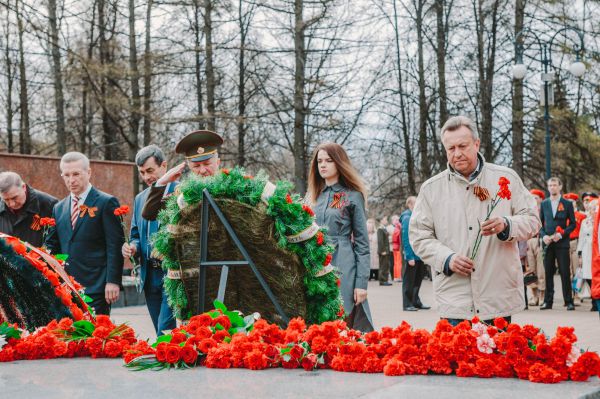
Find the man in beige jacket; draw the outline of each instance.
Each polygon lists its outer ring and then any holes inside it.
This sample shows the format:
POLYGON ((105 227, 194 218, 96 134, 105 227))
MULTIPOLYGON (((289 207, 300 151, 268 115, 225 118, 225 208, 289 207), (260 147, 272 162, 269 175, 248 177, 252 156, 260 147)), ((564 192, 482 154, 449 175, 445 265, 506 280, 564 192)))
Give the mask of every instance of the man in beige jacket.
POLYGON ((486 162, 479 152, 480 142, 474 122, 465 116, 457 116, 449 119, 441 129, 441 140, 447 153, 448 169, 424 182, 421 188, 410 223, 409 239, 415 253, 433 269, 433 286, 439 314, 454 324, 476 316, 485 321, 490 321, 498 317, 509 318, 514 314, 524 309, 525 305, 522 271, 517 242, 527 240, 539 232, 541 224, 535 209, 534 199, 524 186, 519 176, 511 169, 486 162), (486 221, 488 207, 499 189, 498 182, 501 176, 510 180, 511 199, 502 199, 486 221), (480 228, 483 237, 477 254, 474 260, 469 259, 480 228))

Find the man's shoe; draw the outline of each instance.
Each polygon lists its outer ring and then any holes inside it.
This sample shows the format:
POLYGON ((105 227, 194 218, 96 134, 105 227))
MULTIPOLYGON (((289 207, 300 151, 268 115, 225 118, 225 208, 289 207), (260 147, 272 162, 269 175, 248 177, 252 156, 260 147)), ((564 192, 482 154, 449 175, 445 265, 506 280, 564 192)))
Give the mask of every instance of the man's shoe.
POLYGON ((571 311, 575 310, 575 307, 573 303, 569 303, 567 306, 567 311, 571 311))
POLYGON ((405 311, 418 311, 418 309, 416 307, 412 306, 408 307, 402 309, 405 311))
POLYGON ((539 304, 539 298, 535 297, 530 300, 528 305, 531 306, 538 306, 539 304))
POLYGON ((426 305, 421 304, 416 306, 417 309, 426 310, 431 309, 431 307, 426 305))
POLYGON ((548 310, 552 309, 552 304, 549 304, 544 302, 540 307, 540 310, 548 310))

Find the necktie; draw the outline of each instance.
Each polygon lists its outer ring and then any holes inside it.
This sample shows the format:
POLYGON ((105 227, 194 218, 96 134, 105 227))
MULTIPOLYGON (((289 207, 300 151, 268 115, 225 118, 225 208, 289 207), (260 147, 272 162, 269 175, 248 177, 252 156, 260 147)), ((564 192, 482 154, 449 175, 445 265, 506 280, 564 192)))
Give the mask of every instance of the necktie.
POLYGON ((79 201, 79 197, 75 196, 73 196, 72 202, 71 219, 72 226, 74 229, 77 219, 79 215, 79 209, 78 205, 79 201))

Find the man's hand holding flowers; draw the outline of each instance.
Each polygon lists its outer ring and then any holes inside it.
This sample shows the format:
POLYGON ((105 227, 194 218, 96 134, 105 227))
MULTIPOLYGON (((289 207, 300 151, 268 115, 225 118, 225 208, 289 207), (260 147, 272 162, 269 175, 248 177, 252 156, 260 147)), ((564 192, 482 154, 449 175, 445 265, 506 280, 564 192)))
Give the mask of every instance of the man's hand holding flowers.
POLYGON ((506 220, 502 217, 495 217, 489 219, 485 221, 481 224, 481 232, 483 236, 489 236, 498 234, 505 230, 507 226, 506 220))

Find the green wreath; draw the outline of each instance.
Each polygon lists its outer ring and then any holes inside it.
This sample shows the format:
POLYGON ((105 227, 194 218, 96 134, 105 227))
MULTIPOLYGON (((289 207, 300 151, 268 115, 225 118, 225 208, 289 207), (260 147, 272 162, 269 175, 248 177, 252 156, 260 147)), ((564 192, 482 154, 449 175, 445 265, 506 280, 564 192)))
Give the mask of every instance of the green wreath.
MULTIPOLYGON (((202 192, 206 189, 216 199, 230 199, 252 206, 258 205, 262 201, 266 203, 266 212, 274 221, 277 243, 280 247, 297 255, 306 269, 303 281, 305 286, 307 323, 320 323, 337 319, 344 315, 339 287, 338 271, 329 264, 334 248, 327 243, 324 228, 316 227, 314 214, 308 206, 301 203, 299 194, 289 194, 293 187, 292 182, 280 181, 274 186, 269 182, 266 173, 260 172, 256 177, 247 175, 242 168, 237 167, 231 170, 223 169, 214 176, 201 178, 194 176, 187 177, 178 185, 177 192, 189 207, 195 205, 202 201, 202 192), (309 239, 299 242, 289 238, 312 229, 309 239), (267 185, 275 189, 266 197, 267 185)), ((181 216, 177 194, 167 198, 166 206, 158 216, 161 226, 159 230, 153 237, 154 248, 163 258, 162 266, 165 272, 181 270, 175 251, 175 241, 167 226, 179 223, 181 216)), ((187 319, 193 315, 188 305, 188 300, 182 280, 164 277, 164 285, 169 303, 177 318, 187 319)))

